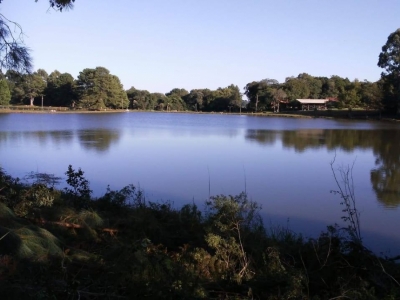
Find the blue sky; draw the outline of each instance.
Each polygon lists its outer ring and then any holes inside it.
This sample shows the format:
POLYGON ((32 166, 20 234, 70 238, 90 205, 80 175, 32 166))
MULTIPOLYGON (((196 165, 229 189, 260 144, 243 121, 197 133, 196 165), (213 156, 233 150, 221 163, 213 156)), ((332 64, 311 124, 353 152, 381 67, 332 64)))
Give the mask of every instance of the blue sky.
POLYGON ((400 27, 400 1, 392 0, 227 0, 76 0, 73 11, 59 13, 48 9, 48 0, 4 0, 0 7, 0 13, 21 25, 25 34, 25 42, 32 50, 35 69, 42 68, 49 73, 55 70, 71 73, 75 78, 84 68, 105 67, 118 76, 126 89, 132 87, 165 93, 174 88, 207 88, 214 89, 234 84, 242 88, 250 81, 272 78, 282 82, 287 78, 304 72, 314 76, 326 76, 337 75, 354 79, 375 81, 379 79, 381 70, 377 65, 378 56, 390 33, 400 27))

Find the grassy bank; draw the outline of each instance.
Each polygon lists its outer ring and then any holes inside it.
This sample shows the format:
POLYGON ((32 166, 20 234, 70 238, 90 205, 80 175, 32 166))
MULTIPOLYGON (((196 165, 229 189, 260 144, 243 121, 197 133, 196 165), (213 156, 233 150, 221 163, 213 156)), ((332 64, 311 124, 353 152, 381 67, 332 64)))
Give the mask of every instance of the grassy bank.
POLYGON ((201 210, 193 203, 175 209, 169 202, 148 202, 141 191, 132 186, 128 186, 119 191, 108 190, 101 198, 92 198, 89 184, 82 171, 70 167, 66 173, 68 188, 60 191, 54 187, 59 178, 46 174, 32 174, 30 184, 24 184, 0 170, 0 289, 7 299, 400 299, 400 267, 394 259, 379 257, 364 247, 356 228, 331 226, 316 239, 307 239, 284 228, 265 228, 259 213, 261 208, 243 193, 236 196, 214 196, 205 202, 205 209, 201 210))

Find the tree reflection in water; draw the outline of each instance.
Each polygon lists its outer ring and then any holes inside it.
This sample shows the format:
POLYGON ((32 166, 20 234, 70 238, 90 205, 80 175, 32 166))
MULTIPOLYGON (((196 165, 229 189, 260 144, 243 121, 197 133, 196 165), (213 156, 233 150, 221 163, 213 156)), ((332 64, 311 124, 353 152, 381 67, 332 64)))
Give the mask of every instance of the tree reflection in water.
POLYGON ((74 131, 70 130, 52 131, 37 131, 15 132, 10 131, 0 132, 0 145, 7 145, 7 141, 26 140, 38 140, 40 145, 45 145, 49 143, 60 146, 69 146, 73 141, 77 137, 82 147, 88 150, 94 150, 100 153, 108 151, 111 145, 120 139, 120 134, 117 130, 101 129, 90 129, 88 130, 82 130, 74 131))
POLYGON ((391 129, 357 130, 348 130, 328 129, 324 130, 316 129, 308 130, 284 131, 256 130, 248 130, 245 137, 247 139, 265 145, 272 145, 280 139, 284 148, 295 149, 296 152, 302 152, 311 149, 325 148, 328 150, 334 150, 339 149, 347 152, 351 152, 357 149, 368 150, 372 150, 376 158, 375 162, 376 168, 372 169, 370 175, 372 187, 376 194, 378 200, 387 208, 394 208, 400 205, 400 131, 391 129))
POLYGON ((120 136, 119 132, 115 130, 101 129, 95 129, 91 130, 78 130, 78 138, 82 146, 87 150, 94 150, 98 152, 104 152, 108 151, 111 145, 119 140, 120 136))

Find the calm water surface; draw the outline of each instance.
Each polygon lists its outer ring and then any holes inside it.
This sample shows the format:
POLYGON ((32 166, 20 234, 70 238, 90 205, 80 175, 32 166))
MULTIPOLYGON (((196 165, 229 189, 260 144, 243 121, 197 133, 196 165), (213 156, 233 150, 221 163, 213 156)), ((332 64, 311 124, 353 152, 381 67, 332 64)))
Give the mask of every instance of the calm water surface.
POLYGON ((272 118, 251 116, 150 113, 117 113, 113 114, 0 114, 0 142, 1 166, 12 175, 22 177, 31 171, 37 171, 63 175, 69 164, 84 171, 97 197, 106 191, 107 184, 114 190, 131 183, 141 187, 149 200, 158 201, 172 200, 176 206, 193 201, 201 207, 209 194, 209 181, 211 185, 211 194, 237 194, 246 189, 252 199, 262 204, 262 211, 266 224, 279 224, 310 235, 316 235, 328 225, 340 222, 341 210, 339 197, 329 192, 336 187, 330 167, 330 163, 336 154, 336 167, 345 166, 354 163, 354 181, 359 209, 361 213, 362 230, 367 244, 375 251, 400 255, 400 125, 380 122, 361 122, 313 119, 272 118))

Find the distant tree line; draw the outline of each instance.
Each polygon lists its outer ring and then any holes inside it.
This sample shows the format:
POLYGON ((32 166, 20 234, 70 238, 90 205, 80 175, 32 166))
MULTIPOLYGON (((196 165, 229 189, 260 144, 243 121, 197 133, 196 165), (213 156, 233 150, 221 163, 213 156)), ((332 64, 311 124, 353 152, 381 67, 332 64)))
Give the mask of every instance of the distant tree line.
POLYGON ((112 74, 105 67, 97 67, 93 69, 87 68, 80 72, 76 80, 70 73, 62 73, 56 70, 49 74, 42 68, 30 74, 9 70, 3 75, 0 81, 0 105, 30 105, 59 106, 70 107, 76 109, 124 109, 128 108, 146 110, 175 111, 237 111, 246 106, 246 102, 242 100, 242 95, 238 86, 232 85, 212 91, 208 89, 194 89, 189 92, 184 89, 176 88, 165 94, 161 93, 152 93, 146 90, 140 90, 133 87, 125 91, 118 77, 112 74))
POLYGON ((238 112, 242 109, 253 112, 259 112, 269 110, 276 112, 281 111, 281 103, 287 108, 295 107, 295 99, 333 99, 339 108, 359 108, 400 113, 400 28, 390 35, 379 56, 378 66, 384 69, 380 79, 376 82, 353 80, 334 75, 330 77, 315 77, 303 72, 296 77, 288 77, 282 84, 274 79, 264 79, 248 83, 244 88, 244 93, 234 84, 214 90, 206 89, 194 89, 190 91, 176 87, 166 94, 160 93, 154 93, 132 87, 128 90, 124 90, 119 78, 104 67, 87 68, 80 72, 76 80, 70 73, 61 73, 56 70, 49 74, 44 69, 39 69, 35 72, 25 72, 11 68, 7 70, 5 74, 0 74, 0 105, 21 105, 21 104, 70 107, 74 109, 121 109, 125 108, 145 110, 174 111, 238 112), (243 96, 247 96, 247 100, 243 100, 243 96))
POLYGON ((294 100, 299 99, 326 99, 337 100, 337 106, 340 108, 351 108, 358 107, 379 110, 383 108, 384 102, 384 98, 383 85, 381 81, 375 82, 365 81, 361 82, 357 80, 351 81, 347 78, 343 78, 339 76, 323 77, 314 77, 306 73, 302 73, 295 77, 288 77, 283 84, 274 79, 265 79, 248 83, 245 88, 245 94, 249 100, 248 108, 252 111, 257 111, 272 110, 278 113, 281 102, 294 105, 294 100))
POLYGON ((166 94, 160 93, 154 93, 132 87, 125 91, 118 77, 112 74, 104 67, 97 67, 93 69, 87 68, 81 71, 76 80, 70 73, 62 73, 56 70, 49 74, 42 68, 31 74, 22 74, 13 70, 8 70, 0 81, 0 105, 29 105, 60 106, 78 109, 121 109, 125 108, 145 110, 173 111, 238 112, 244 110, 259 112, 268 110, 279 111, 280 104, 285 103, 289 105, 296 99, 337 99, 339 108, 349 108, 358 107, 379 110, 384 108, 385 104, 384 89, 385 85, 382 79, 377 82, 350 80, 339 76, 323 77, 314 77, 305 73, 300 74, 296 77, 288 77, 283 84, 274 79, 265 79, 248 83, 244 88, 244 93, 234 84, 214 90, 206 89, 194 89, 190 91, 176 87, 166 94), (244 95, 249 100, 242 100, 244 95))

